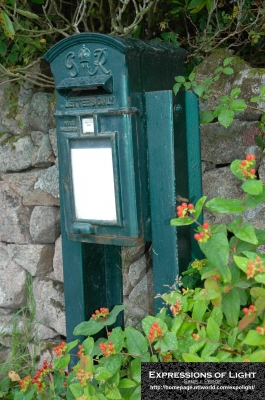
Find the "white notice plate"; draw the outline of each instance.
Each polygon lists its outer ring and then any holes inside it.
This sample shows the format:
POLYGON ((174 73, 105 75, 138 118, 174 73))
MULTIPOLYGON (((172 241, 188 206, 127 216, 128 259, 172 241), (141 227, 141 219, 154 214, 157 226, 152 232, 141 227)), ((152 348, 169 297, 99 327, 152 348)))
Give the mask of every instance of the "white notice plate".
POLYGON ((83 134, 90 133, 94 133, 94 123, 93 118, 83 118, 82 121, 82 130, 83 134))
POLYGON ((72 148, 71 151, 72 171, 76 219, 115 221, 117 220, 116 208, 115 191, 113 167, 112 147, 107 148, 72 148))

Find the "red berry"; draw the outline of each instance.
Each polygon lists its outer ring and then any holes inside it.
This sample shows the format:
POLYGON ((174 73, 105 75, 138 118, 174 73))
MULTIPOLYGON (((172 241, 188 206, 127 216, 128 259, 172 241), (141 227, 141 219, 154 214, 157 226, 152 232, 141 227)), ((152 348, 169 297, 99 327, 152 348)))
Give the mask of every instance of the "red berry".
POLYGON ((197 232, 194 236, 195 239, 198 240, 200 239, 200 236, 197 232))
POLYGON ((187 203, 182 203, 182 207, 185 208, 187 208, 187 203))
POLYGON ((254 175, 256 171, 254 170, 256 169, 251 169, 250 172, 250 174, 254 175))
POLYGON ((249 310, 248 308, 243 308, 243 310, 242 310, 244 314, 246 314, 250 311, 249 310))
POLYGON ((209 227, 209 225, 206 221, 203 225, 204 230, 205 229, 208 229, 209 227))
POLYGON ((255 159, 255 155, 253 154, 249 155, 247 155, 246 158, 247 161, 250 161, 255 159))
POLYGON ((200 232, 199 234, 200 238, 202 238, 206 235, 205 234, 204 232, 200 232))
POLYGON ((190 210, 194 208, 194 205, 192 204, 188 204, 188 207, 190 210))

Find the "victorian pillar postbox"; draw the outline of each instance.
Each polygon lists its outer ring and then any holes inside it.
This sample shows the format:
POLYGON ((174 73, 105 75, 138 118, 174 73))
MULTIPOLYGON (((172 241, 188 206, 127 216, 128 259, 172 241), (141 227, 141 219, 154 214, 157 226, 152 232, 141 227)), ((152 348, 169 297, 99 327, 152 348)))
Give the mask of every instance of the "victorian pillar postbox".
MULTIPOLYGON (((186 52, 176 46, 130 39, 122 39, 100 34, 85 33, 72 36, 57 43, 46 53, 45 58, 50 64, 56 87, 56 111, 60 188, 67 327, 67 335, 71 336, 74 326, 90 316, 95 309, 102 306, 110 307, 122 301, 121 246, 133 246, 151 241, 155 242, 163 239, 156 228, 157 218, 170 230, 175 248, 171 257, 178 259, 178 240, 175 228, 169 227, 169 219, 175 216, 176 186, 177 179, 184 191, 183 195, 190 195, 188 184, 181 182, 187 178, 187 172, 180 173, 184 166, 176 165, 176 157, 188 167, 188 145, 175 138, 175 120, 186 118, 186 103, 178 104, 171 91, 175 75, 181 75, 186 52), (169 206, 166 217, 155 203, 164 196, 168 196, 157 183, 167 179, 168 170, 164 170, 164 175, 157 176, 154 141, 162 148, 156 163, 169 164, 168 156, 170 152, 174 167, 170 176, 172 187, 169 206), (169 136, 165 134, 163 143, 163 132, 169 129, 169 136)), ((179 124, 179 132, 185 132, 187 123, 179 124)), ((176 267, 173 268, 172 276, 176 274, 176 267)))

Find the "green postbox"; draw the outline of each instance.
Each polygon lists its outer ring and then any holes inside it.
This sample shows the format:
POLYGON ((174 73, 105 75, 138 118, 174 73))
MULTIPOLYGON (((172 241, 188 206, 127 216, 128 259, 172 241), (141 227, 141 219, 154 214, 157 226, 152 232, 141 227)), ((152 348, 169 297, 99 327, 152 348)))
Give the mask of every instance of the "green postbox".
POLYGON ((56 86, 56 111, 60 185, 61 213, 67 328, 67 336, 71 337, 74 326, 86 319, 100 306, 111 307, 122 302, 121 246, 133 246, 152 241, 153 247, 155 292, 161 292, 163 284, 173 284, 179 269, 179 258, 183 259, 183 265, 190 259, 193 247, 189 230, 184 230, 178 238, 175 228, 169 227, 169 220, 175 216, 176 196, 199 197, 201 192, 199 158, 197 98, 190 98, 191 112, 188 116, 187 98, 183 94, 177 99, 172 96, 173 77, 182 73, 186 52, 175 46, 130 39, 122 39, 100 34, 84 33, 72 36, 59 42, 46 53, 45 58, 50 63, 56 86), (170 248, 164 248, 161 244, 164 240, 170 248), (177 250, 182 247, 182 255, 177 250))

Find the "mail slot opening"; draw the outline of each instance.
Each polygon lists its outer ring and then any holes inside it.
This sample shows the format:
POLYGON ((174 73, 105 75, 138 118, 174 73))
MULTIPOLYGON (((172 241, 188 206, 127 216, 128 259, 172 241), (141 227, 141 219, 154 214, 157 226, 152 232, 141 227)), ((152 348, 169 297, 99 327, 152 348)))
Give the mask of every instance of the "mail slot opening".
POLYGON ((56 87, 59 92, 63 95, 68 97, 81 95, 84 96, 90 95, 91 93, 96 94, 104 94, 113 92, 113 75, 98 75, 96 76, 88 76, 77 78, 67 78, 62 80, 56 87))
POLYGON ((70 97, 68 98, 75 97, 81 97, 85 96, 85 97, 93 95, 105 95, 110 92, 105 90, 105 88, 101 86, 92 86, 90 87, 82 88, 64 89, 64 93, 63 93, 65 97, 70 97))

